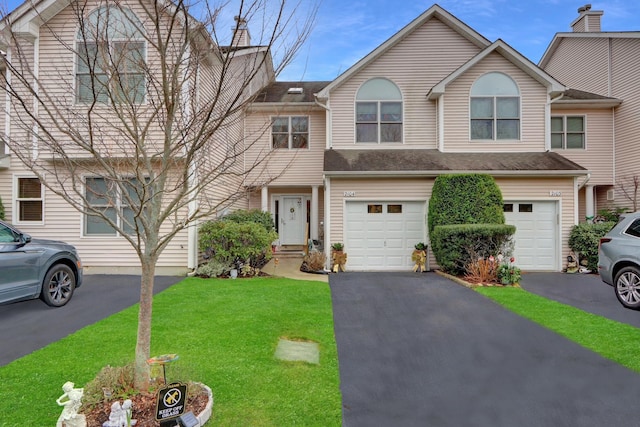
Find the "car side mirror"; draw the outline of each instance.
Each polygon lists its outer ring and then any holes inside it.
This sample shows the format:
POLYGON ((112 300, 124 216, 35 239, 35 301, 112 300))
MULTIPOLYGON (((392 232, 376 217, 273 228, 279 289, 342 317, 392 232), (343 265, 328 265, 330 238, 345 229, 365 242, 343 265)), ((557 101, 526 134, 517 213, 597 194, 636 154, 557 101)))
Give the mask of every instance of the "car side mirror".
POLYGON ((28 234, 22 234, 21 237, 22 243, 25 244, 30 243, 32 239, 32 237, 28 234))

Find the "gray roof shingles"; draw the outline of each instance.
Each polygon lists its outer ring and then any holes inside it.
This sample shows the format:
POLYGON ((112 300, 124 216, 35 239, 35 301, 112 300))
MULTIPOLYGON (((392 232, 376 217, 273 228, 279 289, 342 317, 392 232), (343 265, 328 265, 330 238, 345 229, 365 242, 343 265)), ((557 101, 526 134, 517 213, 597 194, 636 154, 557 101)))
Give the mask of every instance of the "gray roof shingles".
POLYGON ((331 149, 325 150, 324 159, 324 171, 328 173, 372 172, 392 173, 390 172, 437 173, 473 171, 500 172, 548 172, 550 176, 556 173, 582 175, 588 171, 583 167, 554 152, 496 153, 444 153, 434 149, 350 149, 340 150, 331 149))
POLYGON ((329 81, 309 81, 299 82, 275 82, 269 85, 260 93, 259 93, 254 102, 261 103, 286 103, 309 102, 314 102, 315 100, 314 94, 318 92, 330 83, 329 81), (296 94, 288 93, 290 88, 302 88, 302 94, 296 94))

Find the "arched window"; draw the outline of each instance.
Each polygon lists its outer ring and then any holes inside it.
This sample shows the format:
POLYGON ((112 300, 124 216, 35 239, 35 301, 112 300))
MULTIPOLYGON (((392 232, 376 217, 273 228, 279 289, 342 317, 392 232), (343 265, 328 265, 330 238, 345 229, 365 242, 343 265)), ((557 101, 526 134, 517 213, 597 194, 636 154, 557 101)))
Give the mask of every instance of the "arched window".
POLYGON ((143 25, 132 11, 114 6, 104 6, 96 9, 89 14, 77 32, 76 41, 77 62, 76 67, 76 99, 78 103, 101 103, 116 102, 137 104, 144 102, 146 89, 145 70, 146 45, 143 25))
POLYGON ((498 72, 491 72, 480 77, 471 88, 470 109, 470 134, 471 140, 520 140, 520 96, 518 87, 510 77, 498 72))
POLYGON ((402 142, 402 96, 400 91, 394 83, 384 78, 374 78, 363 84, 358 91, 356 98, 356 142, 386 143, 393 142, 402 142))

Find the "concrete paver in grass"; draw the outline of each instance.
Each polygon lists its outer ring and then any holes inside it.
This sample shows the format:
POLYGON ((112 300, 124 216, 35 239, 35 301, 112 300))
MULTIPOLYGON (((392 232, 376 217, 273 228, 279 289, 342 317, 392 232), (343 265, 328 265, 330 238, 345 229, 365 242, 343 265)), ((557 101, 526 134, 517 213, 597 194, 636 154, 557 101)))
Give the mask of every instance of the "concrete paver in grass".
POLYGON ((280 360, 295 362, 305 362, 313 364, 319 364, 319 346, 316 342, 296 341, 281 338, 278 343, 275 353, 275 357, 280 360))

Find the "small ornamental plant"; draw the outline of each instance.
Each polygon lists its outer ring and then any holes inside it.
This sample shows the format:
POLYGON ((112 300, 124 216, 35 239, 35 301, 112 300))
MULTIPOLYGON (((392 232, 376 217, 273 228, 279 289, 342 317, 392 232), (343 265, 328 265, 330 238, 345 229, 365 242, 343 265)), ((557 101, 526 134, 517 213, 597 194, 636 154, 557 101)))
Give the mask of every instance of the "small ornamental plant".
POLYGON ((337 243, 333 243, 331 246, 334 251, 341 251, 345 248, 344 247, 343 243, 339 243, 339 242, 337 243))
POLYGON ((427 249, 427 245, 423 242, 418 242, 420 243, 415 244, 414 248, 419 251, 423 251, 427 249))
POLYGON ((519 283, 521 276, 521 269, 514 265, 515 259, 514 257, 510 257, 507 262, 501 262, 498 268, 497 273, 497 277, 499 282, 504 285, 511 285, 519 283))

